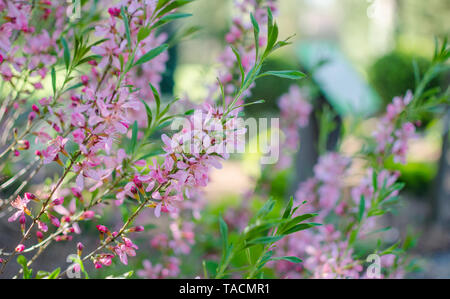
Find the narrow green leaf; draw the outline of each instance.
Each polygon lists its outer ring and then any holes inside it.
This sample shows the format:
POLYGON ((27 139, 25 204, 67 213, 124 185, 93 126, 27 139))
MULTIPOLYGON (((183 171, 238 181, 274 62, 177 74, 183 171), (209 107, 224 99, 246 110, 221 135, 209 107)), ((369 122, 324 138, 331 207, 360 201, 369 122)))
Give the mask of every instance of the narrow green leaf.
POLYGON ((237 49, 233 46, 231 46, 231 48, 237 60, 240 71, 241 77, 241 87, 243 83, 245 78, 245 74, 241 59, 240 55, 237 49))
POLYGON ((227 225, 223 219, 221 215, 219 218, 219 223, 221 236, 222 240, 223 254, 224 257, 227 256, 228 244, 228 229, 227 225))
POLYGON ((362 219, 364 214, 365 208, 365 199, 364 195, 361 195, 359 206, 358 218, 358 222, 361 222, 362 219))
POLYGON ((127 44, 130 49, 131 49, 131 37, 129 25, 128 20, 128 18, 125 12, 125 8, 123 5, 121 8, 121 15, 124 23, 126 36, 128 44, 127 42, 127 44))
POLYGON ((251 240, 247 242, 249 245, 258 244, 265 244, 272 243, 276 242, 280 240, 285 236, 283 235, 279 236, 271 236, 261 237, 251 240))
POLYGON ((256 56, 255 58, 257 62, 259 55, 259 36, 260 30, 259 25, 254 17, 255 16, 251 13, 250 15, 252 24, 253 25, 254 33, 255 46, 256 56))
POLYGON ((322 224, 316 223, 300 223, 290 228, 284 232, 283 233, 287 235, 290 234, 303 230, 305 230, 315 226, 319 226, 322 224))
POLYGON ((56 279, 60 273, 60 268, 55 269, 52 273, 49 274, 48 279, 56 279))
POLYGON ((150 129, 151 127, 152 122, 153 118, 152 112, 151 109, 147 103, 143 100, 140 101, 144 104, 147 114, 147 119, 148 117, 147 126, 148 126, 147 129, 150 129))
POLYGON ((63 52, 64 60, 66 69, 67 71, 70 65, 70 53, 69 48, 67 42, 64 37, 61 37, 61 42, 63 46, 63 52))
POLYGON ((282 218, 284 219, 288 218, 291 214, 291 212, 293 204, 293 198, 292 195, 287 206, 283 214, 282 218))
POLYGON ((138 129, 138 125, 136 120, 133 124, 132 129, 132 136, 130 146, 130 154, 133 154, 135 152, 137 141, 138 129))
MULTIPOLYGON (((53 66, 51 70, 52 87, 53 91, 53 95, 56 96, 56 74, 55 69, 53 66)), ((58 99, 53 99, 56 100, 58 99)))
POLYGON ((135 64, 133 65, 136 66, 137 66, 147 62, 156 57, 166 50, 167 50, 168 46, 167 44, 164 44, 151 50, 139 58, 135 64))
POLYGON ((299 71, 291 70, 286 70, 284 71, 268 71, 263 73, 256 78, 259 78, 267 76, 273 76, 290 79, 295 80, 301 79, 307 76, 303 73, 299 71))
POLYGON ((280 257, 274 257, 270 259, 274 261, 280 260, 284 260, 287 261, 294 263, 301 263, 302 261, 303 260, 299 258, 294 256, 284 256, 280 257))
POLYGON ((170 22, 174 20, 188 17, 192 16, 192 14, 186 13, 175 13, 171 14, 164 16, 153 25, 152 28, 156 28, 170 22))
POLYGON ((156 116, 159 116, 160 108, 160 104, 161 104, 159 92, 157 90, 150 82, 149 84, 150 88, 152 89, 152 93, 153 93, 156 104, 156 116))

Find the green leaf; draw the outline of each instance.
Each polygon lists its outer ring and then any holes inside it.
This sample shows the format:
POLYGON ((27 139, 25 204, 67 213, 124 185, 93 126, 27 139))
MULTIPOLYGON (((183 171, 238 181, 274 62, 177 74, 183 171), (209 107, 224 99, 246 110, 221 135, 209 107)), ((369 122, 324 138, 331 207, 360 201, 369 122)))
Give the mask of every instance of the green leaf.
POLYGON ((291 214, 293 203, 293 198, 292 195, 287 206, 284 212, 282 217, 283 219, 287 219, 291 214))
POLYGON ((303 78, 307 76, 303 73, 299 71, 293 70, 286 70, 284 71, 268 71, 263 73, 256 78, 259 78, 267 76, 273 76, 290 79, 293 80, 298 80, 303 78))
POLYGON ((285 256, 281 257, 274 257, 270 259, 274 261, 279 260, 283 260, 288 261, 294 263, 301 263, 302 261, 303 260, 299 258, 294 256, 285 256))
POLYGON ((66 89, 65 89, 64 93, 66 92, 80 87, 83 86, 83 83, 79 82, 81 83, 78 83, 66 89))
POLYGON ((243 84, 245 76, 245 74, 241 59, 240 55, 237 49, 233 46, 231 46, 231 48, 237 60, 240 71, 241 77, 241 85, 243 84))
POLYGON ((150 129, 151 127, 152 122, 153 118, 152 112, 151 109, 147 103, 143 100, 140 101, 144 104, 147 114, 148 121, 147 123, 148 127, 146 128, 150 129))
POLYGON ((315 226, 319 226, 323 224, 315 223, 300 223, 288 229, 284 232, 283 233, 287 235, 290 234, 303 230, 305 230, 315 226))
POLYGON ((139 58, 137 62, 133 65, 136 66, 137 66, 147 62, 156 57, 166 50, 167 50, 168 46, 167 44, 164 44, 151 50, 139 58))
POLYGON ((156 104, 156 116, 159 116, 161 100, 160 101, 160 96, 156 88, 150 83, 149 84, 150 88, 151 86, 152 91, 156 104))
POLYGON ((67 71, 70 65, 70 53, 67 42, 64 37, 61 37, 61 42, 63 46, 64 52, 63 54, 64 58, 64 60, 66 69, 67 71))
POLYGON ((349 245, 352 246, 356 240, 359 230, 358 229, 354 229, 350 234, 349 241, 349 245))
POLYGON ((365 208, 365 199, 364 195, 361 195, 359 206, 358 218, 358 222, 361 222, 362 219, 364 214, 365 208))
POLYGON ((131 38, 129 25, 128 21, 128 17, 127 17, 125 12, 125 8, 123 5, 121 8, 121 15, 124 23, 126 36, 128 44, 127 42, 129 49, 131 49, 131 38))
MULTIPOLYGON (((52 85, 53 91, 54 96, 56 96, 56 74, 55 69, 56 68, 52 67, 51 72, 52 85)), ((54 100, 56 100, 55 98, 54 100)))
POLYGON ((143 40, 149 36, 152 30, 150 29, 152 28, 146 27, 142 27, 138 32, 137 39, 138 37, 138 42, 142 41, 143 40))
POLYGON ((219 223, 221 236, 222 240, 223 254, 224 257, 228 255, 227 252, 228 248, 228 229, 227 225, 223 219, 222 216, 219 216, 219 223))
POLYGON ((255 217, 257 219, 263 218, 264 217, 272 211, 275 205, 275 199, 274 201, 271 197, 257 213, 255 217))
POLYGON ((23 267, 27 267, 27 260, 23 255, 19 255, 17 258, 17 263, 23 267))
POLYGON ((130 154, 133 154, 135 151, 137 142, 138 128, 138 124, 136 120, 133 124, 132 129, 132 134, 130 146, 130 154))
POLYGON ((249 245, 260 244, 265 244, 272 243, 276 242, 280 240, 285 236, 283 235, 279 236, 269 236, 261 237, 251 240, 247 242, 249 245))
POLYGON ((258 60, 259 52, 259 36, 260 30, 259 25, 254 17, 255 16, 251 13, 250 15, 252 24, 253 25, 254 33, 255 46, 256 56, 256 60, 258 60))
POLYGON ((186 13, 175 13, 168 15, 164 16, 157 22, 152 26, 152 28, 156 28, 174 20, 188 17, 192 16, 192 14, 186 13))
POLYGON ((60 273, 60 268, 55 269, 52 273, 49 274, 48 279, 56 279, 60 273))

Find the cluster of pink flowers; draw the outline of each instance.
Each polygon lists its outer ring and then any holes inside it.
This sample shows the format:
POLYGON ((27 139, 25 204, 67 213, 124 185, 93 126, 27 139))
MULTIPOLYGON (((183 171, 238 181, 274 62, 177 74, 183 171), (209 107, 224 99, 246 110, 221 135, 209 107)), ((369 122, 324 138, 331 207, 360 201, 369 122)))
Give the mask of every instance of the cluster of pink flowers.
MULTIPOLYGON (((346 193, 343 183, 345 177, 349 175, 349 168, 352 160, 344 157, 337 153, 328 153, 319 158, 319 162, 314 168, 314 177, 300 184, 295 197, 297 204, 306 203, 297 210, 305 212, 318 213, 315 220, 326 225, 315 229, 299 232, 278 242, 276 250, 277 255, 298 256, 305 259, 304 263, 297 265, 285 262, 281 262, 274 265, 278 273, 293 278, 307 277, 324 278, 367 278, 367 273, 362 273, 364 262, 353 258, 353 248, 350 241, 351 233, 338 231, 339 223, 361 222, 354 238, 363 239, 376 230, 378 217, 383 207, 379 205, 390 199, 395 199, 399 194, 399 189, 395 186, 401 173, 382 169, 377 172, 372 168, 367 168, 367 173, 351 191, 346 193), (338 223, 330 222, 330 212, 340 216, 338 223), (370 209, 375 209, 376 213, 369 214, 370 209)), ((395 161, 404 163, 409 139, 414 136, 414 125, 409 122, 398 124, 399 117, 414 97, 409 91, 405 98, 395 97, 393 103, 388 105, 386 114, 381 118, 380 125, 374 136, 378 146, 374 152, 379 156, 378 163, 392 155, 395 161)), ((401 258, 393 254, 385 254, 380 257, 384 271, 380 277, 400 278, 405 274, 401 258)))
POLYGON ((169 257, 165 263, 158 263, 154 265, 148 260, 144 260, 143 263, 144 269, 137 271, 137 275, 143 278, 152 279, 160 279, 176 277, 179 275, 180 271, 179 266, 180 262, 178 258, 174 257, 169 257))
POLYGON ((306 257, 302 264, 295 264, 287 262, 277 262, 274 266, 278 273, 284 277, 291 278, 305 278, 309 277, 316 278, 359 278, 363 268, 359 260, 352 259, 353 249, 348 247, 348 243, 342 240, 341 233, 335 229, 334 225, 327 225, 317 228, 317 231, 310 230, 299 232, 279 242, 276 249, 278 255, 306 257))
POLYGON ((18 78, 20 73, 24 71, 29 71, 31 77, 35 82, 30 84, 37 89, 42 89, 41 81, 45 78, 48 71, 48 66, 54 64, 57 59, 50 52, 58 49, 56 42, 62 32, 64 15, 63 17, 64 9, 49 1, 39 1, 32 12, 32 4, 21 1, 2 1, 0 3, 0 13, 7 12, 4 16, 5 21, 0 27, 0 73, 4 81, 10 81, 14 78, 18 78), (36 28, 30 24, 31 14, 42 17, 45 20, 51 17, 55 18, 54 30, 51 36, 47 30, 43 29, 41 33, 36 33, 36 28), (21 33, 25 41, 22 46, 18 46, 14 43, 21 33))
MULTIPOLYGON (((88 42, 86 38, 69 29, 64 38, 60 35, 66 24, 65 7, 49 1, 39 1, 32 13, 31 5, 18 1, 0 2, 0 14, 6 8, 5 22, 0 28, 0 39, 1 75, 9 82, 12 78, 9 69, 12 65, 19 75, 27 74, 26 70, 31 70, 28 77, 40 76, 38 82, 42 81, 59 57, 66 60, 66 78, 62 86, 57 82, 53 82, 53 96, 44 97, 34 104, 28 118, 28 127, 23 136, 31 133, 36 136, 36 153, 44 165, 56 162, 65 168, 65 173, 57 184, 53 184, 48 191, 40 191, 35 194, 27 193, 23 197, 19 196, 11 204, 17 211, 9 220, 19 219, 22 228, 27 237, 35 222, 26 231, 26 215, 33 217, 27 205, 31 199, 43 205, 36 219, 38 241, 47 240, 63 241, 72 239, 71 233, 81 233, 78 221, 93 219, 96 213, 91 208, 99 204, 102 200, 85 202, 82 191, 94 192, 103 186, 115 185, 114 178, 119 177, 128 178, 130 170, 137 175, 132 175, 129 183, 117 190, 117 204, 121 203, 127 195, 135 199, 138 192, 150 192, 156 203, 155 214, 170 211, 171 202, 182 199, 182 192, 175 196, 169 195, 173 187, 180 189, 184 179, 195 179, 195 184, 204 185, 206 181, 205 168, 215 163, 212 157, 198 156, 199 161, 195 162, 191 156, 185 163, 174 161, 168 152, 163 165, 155 164, 149 167, 149 173, 142 177, 141 171, 146 165, 145 160, 136 161, 121 147, 115 146, 130 132, 131 125, 136 121, 139 127, 147 127, 147 112, 141 98, 150 104, 153 100, 152 86, 158 89, 168 56, 166 51, 128 71, 123 68, 132 62, 144 59, 144 55, 164 42, 168 37, 164 34, 157 35, 152 31, 144 37, 140 33, 143 27, 151 28, 164 14, 155 18, 156 1, 125 0, 108 8, 107 18, 96 25, 94 34, 98 39, 90 49, 95 55, 83 60, 89 66, 89 70, 76 77, 70 74, 82 57, 77 62, 74 51, 68 53, 68 61, 61 45, 72 39, 77 40, 71 50, 78 51, 88 42), (32 14, 37 14, 45 10, 45 18, 53 17, 56 23, 51 36, 45 28, 39 33, 28 24, 32 14), (151 184, 163 184, 177 177, 179 182, 160 191, 152 189, 151 184), (11 45, 20 33, 24 34, 26 41, 21 51, 11 45), (80 84, 68 89, 66 82, 79 79, 80 84), (74 174, 75 182, 63 180, 70 171, 74 174), (65 197, 72 197, 68 205, 63 205, 65 197), (49 231, 48 222, 56 228, 55 232, 49 231), (41 219, 41 215, 46 215, 47 220, 41 219), (52 199, 59 194, 65 195, 52 199)), ((110 252, 94 255, 94 262, 97 268, 109 265, 112 258, 117 255, 123 264, 127 264, 127 256, 134 256, 137 248, 129 238, 105 230, 100 233, 106 236, 102 244, 111 243, 110 252)), ((18 140, 15 149, 26 150, 30 148, 29 140, 18 140)), ((31 85, 36 89, 43 88, 35 84, 31 85)), ((169 10, 166 15, 175 11, 169 10)))
POLYGON ((343 179, 347 174, 351 160, 348 158, 343 156, 338 153, 332 152, 333 153, 328 153, 320 157, 318 162, 314 168, 314 177, 309 179, 301 184, 296 192, 295 197, 297 203, 301 203, 305 200, 308 204, 304 207, 308 212, 315 212, 320 211, 318 217, 318 221, 322 221, 328 215, 330 211, 334 211, 337 214, 342 214, 343 205, 346 202, 342 201, 339 205, 338 202, 342 193, 343 183, 343 179))
POLYGON ((289 90, 289 92, 281 96, 278 101, 278 105, 280 109, 281 129, 284 135, 282 144, 280 146, 282 151, 278 165, 279 168, 285 168, 292 164, 292 153, 297 150, 300 142, 299 129, 307 126, 309 122, 309 118, 313 108, 311 104, 305 99, 305 92, 296 85, 292 85, 289 90))
POLYGON ((382 155, 389 156, 392 152, 395 163, 406 163, 406 155, 408 148, 408 142, 415 134, 415 126, 413 123, 409 122, 402 123, 400 128, 396 128, 398 118, 405 110, 408 105, 413 99, 413 95, 411 91, 408 91, 404 97, 395 97, 391 103, 387 107, 386 112, 381 119, 375 132, 374 133, 375 141, 377 142, 376 153, 382 155))
MULTIPOLYGON (((219 57, 219 61, 222 65, 219 69, 218 76, 219 81, 223 84, 226 102, 230 103, 234 95, 240 86, 241 76, 238 63, 236 56, 233 52, 233 48, 239 53, 244 72, 247 74, 255 64, 255 45, 252 41, 253 33, 253 26, 249 16, 252 13, 260 28, 259 47, 263 47, 266 43, 267 39, 267 32, 265 32, 267 21, 267 8, 271 9, 272 13, 276 14, 278 9, 276 0, 265 0, 261 1, 255 0, 234 0, 234 6, 237 11, 233 14, 232 25, 228 33, 226 34, 225 39, 228 45, 224 51, 219 57)), ((244 97, 251 95, 251 87, 241 95, 244 97)), ((210 87, 213 94, 216 92, 218 86, 214 85, 210 87)))

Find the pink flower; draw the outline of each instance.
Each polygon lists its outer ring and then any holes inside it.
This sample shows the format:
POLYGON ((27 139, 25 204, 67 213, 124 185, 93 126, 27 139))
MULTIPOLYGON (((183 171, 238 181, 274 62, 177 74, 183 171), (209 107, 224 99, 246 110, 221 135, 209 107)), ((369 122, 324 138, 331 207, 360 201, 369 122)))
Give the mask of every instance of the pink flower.
POLYGON ((30 216, 31 216, 31 212, 30 211, 27 207, 28 202, 29 204, 30 199, 26 198, 28 197, 21 198, 19 194, 15 200, 11 202, 11 206, 18 210, 18 211, 13 214, 8 220, 10 222, 12 222, 16 220, 20 217, 25 215, 26 214, 30 216))
POLYGON ((138 248, 134 243, 132 243, 130 239, 123 237, 122 236, 122 241, 123 239, 124 243, 120 243, 115 247, 114 248, 115 253, 118 255, 121 262, 126 265, 128 264, 128 260, 127 256, 135 256, 136 254, 135 249, 139 249, 138 248))

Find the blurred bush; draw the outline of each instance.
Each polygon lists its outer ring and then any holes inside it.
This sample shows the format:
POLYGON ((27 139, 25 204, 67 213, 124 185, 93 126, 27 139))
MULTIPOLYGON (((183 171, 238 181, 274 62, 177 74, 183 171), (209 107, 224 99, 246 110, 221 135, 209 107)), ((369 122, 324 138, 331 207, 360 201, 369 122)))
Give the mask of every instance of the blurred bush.
MULTIPOLYGON (((405 94, 406 90, 415 90, 415 79, 414 62, 416 63, 421 77, 431 64, 430 60, 416 55, 404 53, 396 50, 377 59, 368 70, 370 83, 376 90, 382 98, 385 106, 392 101, 393 97, 405 94)), ((443 76, 436 78, 430 83, 430 88, 440 86, 443 82, 443 76)))

